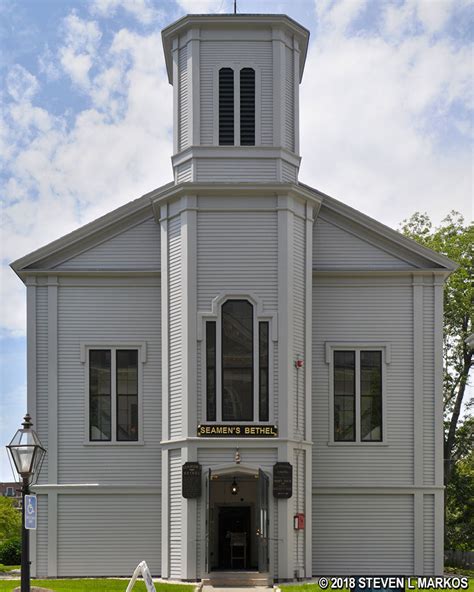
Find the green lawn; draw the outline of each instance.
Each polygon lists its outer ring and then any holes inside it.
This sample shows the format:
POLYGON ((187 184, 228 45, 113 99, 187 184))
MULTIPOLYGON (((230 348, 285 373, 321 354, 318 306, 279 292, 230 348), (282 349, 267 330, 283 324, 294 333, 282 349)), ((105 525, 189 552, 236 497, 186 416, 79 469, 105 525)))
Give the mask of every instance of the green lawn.
POLYGON ((7 572, 11 571, 15 569, 20 569, 20 565, 5 565, 0 563, 0 573, 3 572, 7 572))
MULTIPOLYGON (((31 585, 47 588, 56 592, 125 592, 129 582, 128 580, 110 579, 73 579, 61 580, 33 580, 31 585)), ((155 583, 157 592, 192 592, 195 586, 173 584, 155 583)), ((20 585, 20 580, 0 580, 0 592, 10 592, 20 585)), ((146 592, 146 588, 143 581, 138 581, 133 588, 133 592, 146 592)))

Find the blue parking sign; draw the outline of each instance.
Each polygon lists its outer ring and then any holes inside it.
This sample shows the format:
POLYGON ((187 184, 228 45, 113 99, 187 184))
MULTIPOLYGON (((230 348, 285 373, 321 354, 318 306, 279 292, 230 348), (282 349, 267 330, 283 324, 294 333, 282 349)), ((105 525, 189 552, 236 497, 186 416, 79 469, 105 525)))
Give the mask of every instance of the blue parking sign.
POLYGON ((25 522, 25 528, 29 530, 36 530, 37 526, 37 499, 36 495, 25 495, 24 502, 25 506, 24 510, 25 522))

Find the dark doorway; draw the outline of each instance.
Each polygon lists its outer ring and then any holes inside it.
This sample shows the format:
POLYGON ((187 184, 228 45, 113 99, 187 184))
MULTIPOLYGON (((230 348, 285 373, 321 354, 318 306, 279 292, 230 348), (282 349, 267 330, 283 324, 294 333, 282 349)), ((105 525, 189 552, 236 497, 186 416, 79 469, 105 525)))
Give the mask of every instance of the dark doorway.
POLYGON ((250 506, 220 506, 218 516, 218 568, 228 570, 249 569, 250 565, 251 551, 251 510, 250 506))

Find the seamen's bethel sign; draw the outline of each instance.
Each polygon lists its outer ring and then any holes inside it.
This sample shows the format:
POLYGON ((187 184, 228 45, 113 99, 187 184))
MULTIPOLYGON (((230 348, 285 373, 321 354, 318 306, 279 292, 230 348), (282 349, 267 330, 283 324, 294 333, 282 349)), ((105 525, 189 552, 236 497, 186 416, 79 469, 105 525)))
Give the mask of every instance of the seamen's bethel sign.
POLYGON ((201 437, 256 437, 261 438, 278 436, 278 428, 274 425, 266 425, 224 424, 202 424, 198 426, 197 435, 201 437))

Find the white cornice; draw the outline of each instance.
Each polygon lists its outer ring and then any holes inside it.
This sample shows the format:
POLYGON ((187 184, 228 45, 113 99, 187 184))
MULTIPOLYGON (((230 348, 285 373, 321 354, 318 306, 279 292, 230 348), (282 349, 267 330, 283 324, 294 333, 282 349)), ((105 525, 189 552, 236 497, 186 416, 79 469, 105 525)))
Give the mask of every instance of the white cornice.
POLYGON ((406 237, 402 234, 345 204, 326 194, 302 183, 298 185, 305 188, 310 192, 321 198, 325 209, 330 210, 351 222, 357 224, 362 230, 366 230, 379 236, 381 240, 389 242, 400 247, 408 254, 410 253, 428 262, 433 263, 450 272, 454 271, 458 268, 458 264, 446 257, 406 237))
POLYGON ((302 78, 308 47, 310 32, 301 25, 286 15, 280 14, 209 14, 201 15, 196 14, 184 16, 161 31, 169 83, 173 84, 172 49, 172 39, 179 35, 184 35, 190 28, 217 27, 229 30, 238 28, 253 27, 280 27, 285 28, 299 39, 301 51, 300 70, 300 83, 302 78))
POLYGON ((99 235, 103 232, 116 227, 119 228, 123 225, 128 223, 131 217, 139 219, 142 215, 144 219, 151 214, 150 205, 153 198, 174 185, 172 182, 142 196, 69 233, 9 264, 18 276, 23 280, 25 268, 38 263, 55 255, 66 249, 70 249, 95 236, 99 235))
POLYGON ((300 167, 301 157, 285 148, 276 148, 272 146, 254 146, 250 147, 230 146, 192 146, 172 156, 172 161, 173 167, 180 165, 194 158, 203 159, 210 158, 214 159, 225 158, 238 158, 264 159, 279 158, 287 162, 296 167, 300 167))

